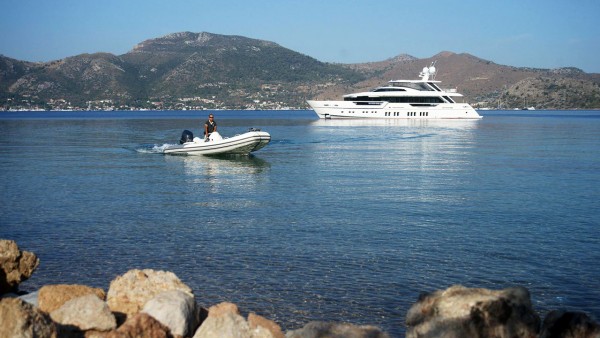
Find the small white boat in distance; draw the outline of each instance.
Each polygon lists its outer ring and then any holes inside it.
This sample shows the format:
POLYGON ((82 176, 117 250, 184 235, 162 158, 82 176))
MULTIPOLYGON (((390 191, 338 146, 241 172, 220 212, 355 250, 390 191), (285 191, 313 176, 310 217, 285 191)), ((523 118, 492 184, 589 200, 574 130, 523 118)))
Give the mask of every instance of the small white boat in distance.
POLYGON ((397 119, 478 119, 482 117, 467 103, 459 103, 454 99, 464 96, 453 89, 443 89, 437 85, 442 82, 434 80, 436 72, 435 62, 428 67, 423 68, 420 80, 393 80, 387 85, 376 88, 371 91, 344 95, 344 101, 322 101, 312 100, 306 101, 321 119, 346 118, 374 118, 397 119))
POLYGON ((248 132, 228 138, 224 138, 217 132, 212 132, 207 140, 198 137, 194 137, 190 131, 185 130, 178 145, 169 145, 162 151, 166 154, 212 155, 228 154, 247 155, 266 146, 270 142, 271 138, 270 134, 258 129, 250 128, 248 132))

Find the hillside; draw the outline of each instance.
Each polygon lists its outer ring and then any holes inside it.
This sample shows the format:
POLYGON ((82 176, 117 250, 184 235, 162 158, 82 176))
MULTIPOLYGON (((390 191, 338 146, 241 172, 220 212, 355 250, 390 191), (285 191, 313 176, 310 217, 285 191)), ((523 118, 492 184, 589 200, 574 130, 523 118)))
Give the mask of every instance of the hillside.
POLYGON ((443 52, 426 59, 420 59, 404 54, 379 62, 356 64, 339 64, 325 63, 267 41, 208 33, 183 32, 141 42, 125 55, 115 55, 107 53, 85 54, 45 63, 32 63, 0 56, 0 109, 41 107, 47 109, 81 108, 100 109, 132 109, 143 108, 166 109, 253 109, 306 108, 305 99, 318 98, 337 99, 346 93, 371 89, 392 79, 415 79, 422 68, 435 60, 438 71, 436 80, 441 80, 444 88, 456 88, 465 95, 465 101, 481 106, 512 108, 527 105, 551 109, 583 109, 600 108, 600 74, 587 74, 575 68, 566 68, 554 70, 504 66, 466 54, 443 52))
POLYGON ((392 59, 385 63, 354 65, 346 65, 350 68, 362 71, 368 79, 353 84, 330 87, 320 92, 317 97, 321 99, 331 99, 338 98, 345 93, 368 90, 393 79, 416 79, 421 69, 435 61, 438 72, 435 79, 442 82, 442 88, 455 88, 464 95, 464 101, 480 107, 522 108, 526 105, 534 106, 540 109, 600 109, 600 74, 588 74, 576 68, 546 69, 522 68, 501 65, 467 54, 458 54, 450 52, 442 52, 430 58, 420 59, 403 56, 399 59, 392 59))

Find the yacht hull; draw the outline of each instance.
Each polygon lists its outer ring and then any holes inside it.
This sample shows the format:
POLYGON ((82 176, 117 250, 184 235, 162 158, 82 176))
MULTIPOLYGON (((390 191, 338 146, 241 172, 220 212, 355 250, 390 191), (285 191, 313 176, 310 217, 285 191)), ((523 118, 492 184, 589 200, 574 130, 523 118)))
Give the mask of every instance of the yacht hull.
POLYGON ((436 105, 430 105, 414 106, 409 104, 399 103, 380 102, 376 104, 373 102, 366 103, 357 101, 322 101, 311 100, 306 101, 319 117, 323 119, 352 118, 375 118, 398 119, 480 119, 481 117, 469 104, 459 103, 444 103, 436 105))
POLYGON ((192 142, 187 142, 183 144, 169 146, 163 150, 165 154, 209 155, 228 154, 247 155, 266 146, 270 142, 271 138, 269 133, 261 131, 251 131, 233 137, 207 141, 197 138, 192 142))

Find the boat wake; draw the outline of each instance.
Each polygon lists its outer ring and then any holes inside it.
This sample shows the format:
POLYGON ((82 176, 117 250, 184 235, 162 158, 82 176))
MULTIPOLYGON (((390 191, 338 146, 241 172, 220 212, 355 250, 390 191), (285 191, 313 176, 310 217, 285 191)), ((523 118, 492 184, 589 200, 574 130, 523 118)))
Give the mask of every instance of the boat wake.
POLYGON ((166 149, 175 145, 176 144, 168 144, 167 143, 160 145, 156 144, 152 144, 142 145, 139 147, 134 149, 137 153, 158 154, 163 154, 165 149, 166 149))

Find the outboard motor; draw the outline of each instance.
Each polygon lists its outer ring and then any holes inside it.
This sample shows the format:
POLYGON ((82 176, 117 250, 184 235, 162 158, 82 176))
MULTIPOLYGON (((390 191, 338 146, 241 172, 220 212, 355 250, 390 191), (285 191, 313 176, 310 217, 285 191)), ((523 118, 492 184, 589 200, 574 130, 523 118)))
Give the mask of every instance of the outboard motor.
POLYGON ((188 130, 184 130, 181 136, 181 138, 179 142, 179 144, 183 144, 187 142, 192 142, 194 137, 192 132, 188 130))

